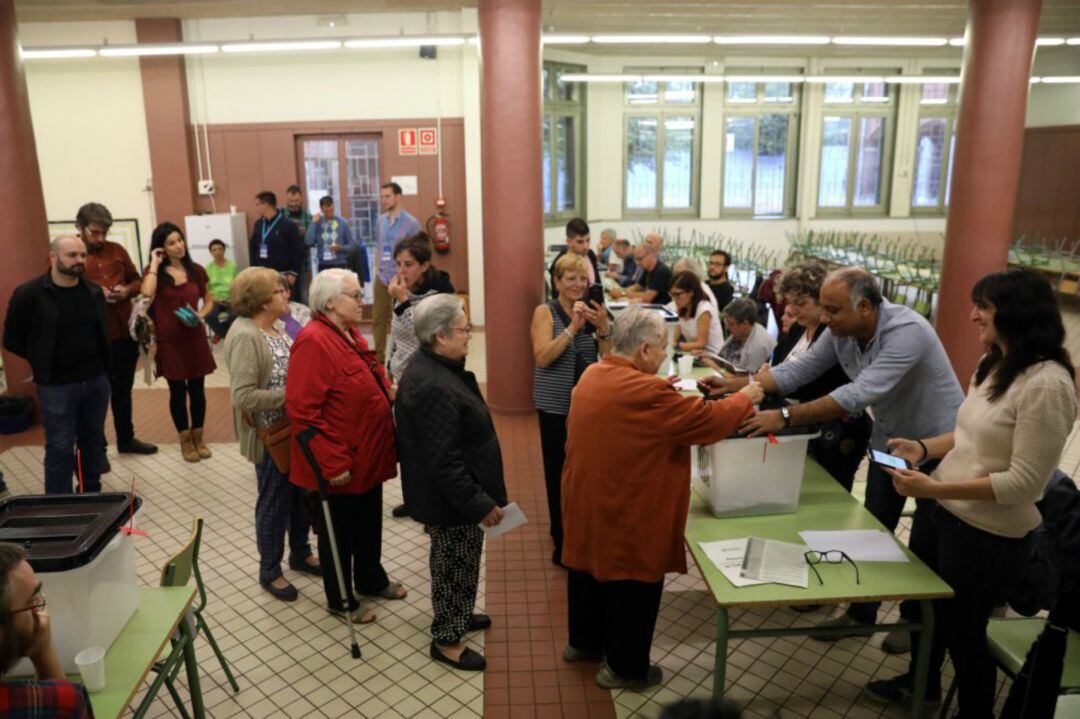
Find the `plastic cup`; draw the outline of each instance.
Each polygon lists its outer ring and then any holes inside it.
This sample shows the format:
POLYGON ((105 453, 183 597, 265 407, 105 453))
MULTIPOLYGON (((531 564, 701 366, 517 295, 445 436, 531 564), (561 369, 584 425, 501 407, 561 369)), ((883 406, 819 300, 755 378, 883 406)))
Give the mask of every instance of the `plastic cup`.
POLYGON ((82 681, 89 693, 99 691, 105 687, 105 649, 101 647, 90 647, 79 652, 75 657, 75 662, 80 672, 82 681))
POLYGON ((678 362, 679 375, 683 378, 689 378, 693 368, 694 356, 685 354, 679 357, 678 362))

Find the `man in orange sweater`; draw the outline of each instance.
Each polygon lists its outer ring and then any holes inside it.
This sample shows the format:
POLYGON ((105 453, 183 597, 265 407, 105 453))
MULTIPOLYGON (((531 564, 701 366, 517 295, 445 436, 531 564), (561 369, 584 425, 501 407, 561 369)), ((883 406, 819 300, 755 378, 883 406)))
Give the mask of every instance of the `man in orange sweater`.
POLYGON ((661 669, 648 663, 652 637, 658 613, 665 572, 687 572, 683 542, 690 493, 690 446, 715 443, 731 435, 764 396, 759 385, 750 385, 732 396, 716 401, 684 396, 656 373, 666 358, 666 329, 660 316, 643 308, 630 308, 615 321, 613 353, 587 369, 573 391, 567 429, 566 459, 562 477, 562 507, 564 530, 563 564, 568 568, 569 643, 563 653, 567 661, 604 658, 596 681, 601 687, 643 689, 661 681, 661 669), (613 437, 634 439, 622 445, 617 465, 605 449, 613 437))

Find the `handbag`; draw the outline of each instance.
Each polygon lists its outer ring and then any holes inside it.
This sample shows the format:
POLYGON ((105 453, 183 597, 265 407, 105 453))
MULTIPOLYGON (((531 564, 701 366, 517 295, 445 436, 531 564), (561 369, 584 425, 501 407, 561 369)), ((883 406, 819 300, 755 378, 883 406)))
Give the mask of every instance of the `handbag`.
POLYGON ((291 445, 291 424, 287 415, 264 427, 257 426, 250 412, 243 412, 243 417, 246 423, 256 431, 267 452, 278 471, 284 474, 288 474, 290 469, 291 445))

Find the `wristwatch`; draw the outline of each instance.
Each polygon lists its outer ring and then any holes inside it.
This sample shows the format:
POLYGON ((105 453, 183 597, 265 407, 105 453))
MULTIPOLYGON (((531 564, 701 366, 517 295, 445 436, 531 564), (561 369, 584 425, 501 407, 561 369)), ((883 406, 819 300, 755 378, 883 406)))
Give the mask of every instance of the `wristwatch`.
POLYGON ((789 408, 785 406, 780 409, 780 410, 784 423, 785 428, 791 428, 791 416, 789 408))

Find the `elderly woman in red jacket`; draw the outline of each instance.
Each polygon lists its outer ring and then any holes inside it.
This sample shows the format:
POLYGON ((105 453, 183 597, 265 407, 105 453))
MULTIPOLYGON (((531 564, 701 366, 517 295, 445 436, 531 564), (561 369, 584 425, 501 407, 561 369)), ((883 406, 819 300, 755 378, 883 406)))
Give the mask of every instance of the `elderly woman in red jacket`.
MULTIPOLYGON (((315 477, 299 445, 297 435, 310 428, 315 430, 309 446, 328 485, 330 509, 343 570, 343 581, 361 595, 403 600, 407 592, 399 582, 391 582, 381 564, 382 483, 396 476, 395 430, 393 421, 391 388, 384 369, 356 328, 361 318, 361 291, 355 274, 345 269, 327 269, 317 275, 309 289, 309 304, 315 316, 293 344, 286 388, 286 410, 292 424, 293 439, 290 481, 310 491, 317 488, 315 477)), ((348 586, 349 607, 344 604, 331 562, 323 563, 323 580, 330 612, 337 614, 359 606, 348 586)), ((330 557, 329 539, 324 530, 318 534, 320 555, 330 557)), ((359 624, 375 620, 372 611, 354 614, 359 624)))

